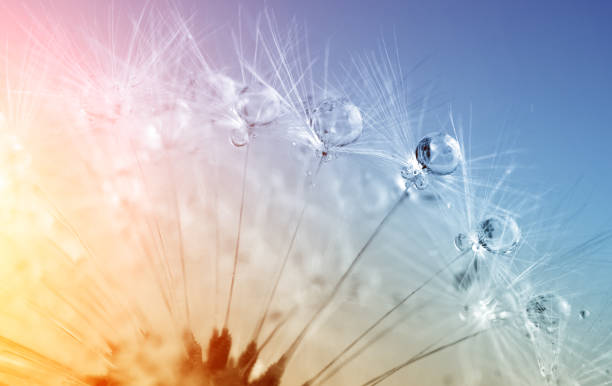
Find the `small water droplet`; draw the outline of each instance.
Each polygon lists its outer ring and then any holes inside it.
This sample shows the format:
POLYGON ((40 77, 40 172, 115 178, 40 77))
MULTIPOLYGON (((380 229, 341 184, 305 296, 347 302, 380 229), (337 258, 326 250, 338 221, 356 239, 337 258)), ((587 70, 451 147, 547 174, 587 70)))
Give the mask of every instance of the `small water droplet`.
POLYGON ((521 231, 514 219, 509 216, 492 216, 481 222, 478 227, 478 240, 481 246, 491 253, 508 254, 513 252, 519 244, 521 237, 521 231))
POLYGON ((423 173, 419 174, 413 179, 413 183, 415 187, 419 190, 423 190, 427 188, 428 184, 427 178, 423 173))
POLYGON ((270 87, 259 82, 257 82, 252 85, 245 87, 240 91, 236 105, 236 111, 246 124, 250 126, 263 126, 268 125, 277 119, 281 113, 281 102, 278 93, 270 87))
POLYGON ((463 252, 470 248, 471 248, 472 243, 467 235, 463 233, 459 233, 455 238, 454 240, 454 244, 458 251, 463 252))
POLYGON ((406 181, 406 189, 409 189, 413 187, 419 190, 423 190, 427 188, 428 184, 428 179, 420 167, 414 167, 414 165, 404 166, 401 170, 401 175, 406 181))
POLYGON ((243 129, 234 129, 231 131, 230 140, 233 146, 240 147, 245 146, 249 141, 249 134, 247 130, 243 129))
POLYGON ((346 98, 331 98, 322 100, 312 112, 309 119, 312 127, 319 139, 327 149, 344 146, 354 142, 361 136, 363 129, 363 122, 361 113, 358 107, 353 104, 346 98))
POLYGON ((461 159, 460 146, 456 139, 447 134, 435 133, 423 138, 418 144, 416 150, 416 157, 418 162, 431 173, 441 175, 447 175, 453 173, 457 168, 461 159))

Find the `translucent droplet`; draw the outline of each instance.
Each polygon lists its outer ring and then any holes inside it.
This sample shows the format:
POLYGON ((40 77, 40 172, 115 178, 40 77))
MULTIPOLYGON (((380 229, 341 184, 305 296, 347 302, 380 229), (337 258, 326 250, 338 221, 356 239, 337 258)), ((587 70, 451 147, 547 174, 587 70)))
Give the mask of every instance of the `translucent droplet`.
POLYGON ((518 245, 521 239, 521 231, 514 219, 509 216, 493 216, 481 222, 478 227, 478 240, 480 245, 491 253, 506 254, 513 252, 518 245))
POLYGON ((553 294, 545 294, 535 296, 528 301, 525 310, 527 318, 526 327, 530 335, 530 339, 534 345, 541 374, 543 377, 549 380, 557 379, 558 359, 564 334, 571 308, 569 304, 561 297, 553 294))
POLYGON ((414 186, 419 190, 423 190, 427 188, 428 184, 427 177, 423 174, 422 173, 418 175, 413 179, 414 186))
POLYGON ((358 139, 363 130, 363 122, 360 110, 346 98, 330 99, 322 100, 312 112, 310 119, 312 127, 318 137, 327 149, 331 148, 344 146, 354 142, 358 139))
POLYGON ((582 320, 587 319, 590 315, 590 311, 586 310, 581 310, 579 313, 579 318, 582 320))
POLYGON ((420 167, 414 167, 414 165, 410 165, 402 168, 401 175, 406 181, 405 185, 407 190, 413 187, 419 190, 423 190, 427 188, 428 184, 428 180, 426 175, 425 175, 420 167))
POLYGON ((257 126, 264 126, 269 124, 276 120, 280 115, 281 111, 281 103, 279 95, 275 90, 268 86, 258 82, 252 85, 246 87, 239 93, 236 105, 236 111, 246 124, 252 127, 257 126))
POLYGON ((529 300, 526 307, 527 319, 537 328, 552 333, 556 332, 561 324, 566 320, 569 315, 571 308, 569 304, 561 297, 553 294, 546 294, 536 296, 529 300))
POLYGON ((231 144, 237 147, 241 147, 245 145, 249 142, 249 134, 247 130, 243 129, 232 129, 230 137, 231 144))
POLYGON ((425 137, 418 143, 416 150, 417 161, 431 173, 441 175, 447 175, 453 173, 457 168, 461 159, 460 147, 457 140, 447 134, 436 133, 425 137))
POLYGON ((455 237, 454 242, 454 244, 458 251, 463 252, 471 248, 472 244, 471 240, 469 238, 466 234, 462 233, 460 233, 455 237))

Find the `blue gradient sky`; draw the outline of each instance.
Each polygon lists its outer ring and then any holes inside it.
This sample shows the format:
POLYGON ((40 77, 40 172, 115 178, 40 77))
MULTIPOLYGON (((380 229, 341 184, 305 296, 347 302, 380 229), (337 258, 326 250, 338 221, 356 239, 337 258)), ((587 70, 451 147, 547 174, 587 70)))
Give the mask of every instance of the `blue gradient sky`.
MULTIPOLYGON (((238 24, 240 6, 244 9, 245 18, 252 19, 265 8, 271 9, 282 26, 293 19, 308 27, 309 40, 314 52, 321 51, 328 42, 332 49, 331 67, 353 55, 376 50, 381 40, 392 41, 395 33, 401 58, 408 68, 423 59, 428 59, 415 75, 426 81, 433 81, 457 114, 467 119, 472 113, 472 148, 476 154, 492 153, 501 142, 503 148, 520 150, 518 178, 526 184, 539 185, 533 190, 554 187, 561 191, 573 188, 577 207, 586 204, 590 226, 597 228, 602 222, 612 226, 610 198, 612 194, 612 71, 612 1, 500 1, 492 0, 450 1, 435 0, 421 1, 380 0, 344 1, 322 0, 298 1, 176 0, 177 6, 187 13, 195 13, 194 22, 208 30, 220 25, 235 28, 238 24)), ((97 14, 108 11, 106 2, 82 2, 78 0, 56 0, 51 6, 61 13, 76 9, 97 14)), ((166 3, 168 0, 140 0, 127 4, 116 2, 116 8, 126 7, 138 12, 145 3, 166 3)), ((229 40, 225 29, 220 35, 224 43, 229 40)))
MULTIPOLYGON (((294 1, 272 0, 265 2, 281 23, 294 17, 308 27, 311 45, 321 47, 329 41, 337 59, 346 59, 348 54, 375 50, 382 37, 390 41, 396 33, 401 54, 408 66, 424 58, 430 58, 417 75, 436 82, 458 114, 468 117, 472 107, 472 145, 478 154, 491 153, 502 137, 505 147, 521 149, 519 178, 526 182, 566 190, 581 180, 574 192, 578 198, 576 205, 588 204, 590 227, 598 227, 601 222, 610 223, 612 184, 612 94, 612 3, 603 1, 421 1, 334 1, 326 0, 294 1)), ((201 20, 225 20, 231 25, 236 24, 238 2, 214 2, 212 7, 193 4, 201 20)), ((263 8, 262 3, 253 1, 240 4, 253 16, 263 8)))

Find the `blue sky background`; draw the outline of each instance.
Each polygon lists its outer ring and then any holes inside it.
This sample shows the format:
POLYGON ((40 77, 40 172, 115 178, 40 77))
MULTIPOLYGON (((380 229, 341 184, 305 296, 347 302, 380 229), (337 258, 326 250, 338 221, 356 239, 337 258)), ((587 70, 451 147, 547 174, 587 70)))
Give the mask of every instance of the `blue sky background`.
POLYGON ((577 207, 586 204, 587 215, 583 219, 589 228, 599 228, 603 222, 610 226, 612 186, 612 30, 612 3, 603 1, 396 1, 392 0, 336 1, 331 0, 246 2, 219 1, 205 4, 191 0, 194 4, 185 3, 187 10, 196 10, 198 20, 237 25, 239 3, 251 17, 266 6, 272 10, 281 24, 294 18, 308 26, 310 45, 320 49, 329 41, 335 59, 344 60, 352 53, 357 54, 375 50, 382 38, 390 42, 396 33, 400 54, 408 67, 425 58, 430 58, 416 75, 437 83, 437 89, 445 94, 457 114, 467 118, 472 108, 472 147, 479 154, 495 151, 501 137, 503 147, 520 149, 518 178, 526 184, 538 185, 537 189, 554 187, 562 192, 573 188, 577 207))
MULTIPOLYGON (((605 225, 612 226, 612 79, 612 1, 508 1, 486 0, 451 1, 377 0, 345 1, 323 0, 298 1, 280 0, 257 1, 215 0, 176 0, 177 6, 187 14, 194 14, 193 23, 209 31, 218 26, 236 28, 240 19, 238 9, 243 8, 243 20, 252 20, 265 8, 271 9, 282 27, 294 19, 308 28, 308 36, 313 52, 321 52, 328 42, 332 50, 331 67, 347 62, 350 56, 374 51, 383 39, 391 43, 396 35, 398 48, 405 66, 409 67, 426 58, 426 63, 415 74, 418 82, 434 82, 455 113, 467 120, 472 113, 471 145, 475 154, 493 153, 501 143, 502 149, 519 149, 517 179, 526 185, 533 185, 536 192, 552 188, 562 193, 572 190, 577 208, 586 204, 584 222, 587 235, 605 225)), ((11 34, 22 33, 11 21, 25 17, 26 11, 51 8, 67 15, 82 11, 100 16, 109 12, 107 1, 58 0, 51 3, 6 0, 17 13, 0 32, 11 34)), ((146 2, 167 4, 168 0, 141 0, 127 3, 115 1, 115 10, 126 8, 138 12, 146 2)), ((218 32, 219 44, 231 50, 226 27, 218 32)))
MULTIPOLYGON (((358 55, 376 50, 382 39, 391 43, 395 35, 402 60, 408 68, 425 58, 427 62, 415 74, 418 82, 434 82, 455 113, 467 120, 472 113, 471 145, 475 154, 491 154, 501 144, 503 149, 519 149, 517 178, 537 191, 553 188, 561 192, 571 190, 576 198, 576 207, 587 205, 584 221, 590 227, 612 226, 612 77, 612 1, 508 1, 486 0, 450 1, 436 0, 419 1, 409 0, 313 0, 305 1, 283 0, 176 0, 178 7, 188 15, 194 14, 193 23, 209 31, 220 25, 219 44, 230 51, 228 28, 236 28, 240 19, 238 9, 243 8, 243 20, 253 20, 265 7, 273 11, 281 27, 294 19, 308 28, 308 40, 314 52, 322 52, 328 42, 332 50, 331 67, 347 62, 351 55, 358 55)), ((104 1, 57 0, 44 6, 40 3, 26 4, 29 9, 50 7, 69 15, 76 10, 99 16, 108 13, 108 3, 104 1)), ((147 3, 167 4, 168 0, 141 0, 127 3, 115 1, 115 10, 126 8, 137 12, 147 3)), ((20 3, 15 9, 25 9, 19 0, 7 0, 7 5, 20 3)), ((21 30, 9 26, 9 33, 21 30)))

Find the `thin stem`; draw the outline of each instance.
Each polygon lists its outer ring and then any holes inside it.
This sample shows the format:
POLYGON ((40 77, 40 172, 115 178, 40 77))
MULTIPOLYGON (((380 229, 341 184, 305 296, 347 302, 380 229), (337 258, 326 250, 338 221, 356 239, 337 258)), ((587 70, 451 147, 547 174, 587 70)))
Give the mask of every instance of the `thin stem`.
MULTIPOLYGON (((400 324, 404 322, 410 318, 413 314, 407 314, 382 331, 377 334, 363 345, 360 349, 350 355, 345 359, 337 366, 332 370, 325 375, 318 383, 320 385, 324 384, 329 380, 337 373, 352 361, 377 342, 381 340, 385 336, 396 328, 400 324)), ((313 384, 308 381, 302 386, 309 386, 313 384)), ((416 309, 417 310, 424 308, 422 304, 421 306, 416 309)))
POLYGON ((368 248, 372 242, 380 232, 391 216, 400 206, 408 195, 404 191, 400 197, 383 218, 360 250, 356 255, 347 269, 339 279, 332 291, 319 307, 300 333, 292 343, 288 350, 283 354, 284 360, 289 360, 295 352, 306 335, 314 323, 322 313, 329 305, 338 293, 342 285, 347 278, 361 259, 364 253, 368 248))
POLYGON ((243 172, 242 185, 241 202, 240 206, 238 227, 236 241, 232 274, 227 307, 224 323, 224 328, 227 328, 229 320, 230 313, 233 296, 234 287, 238 261, 243 216, 245 203, 247 175, 249 152, 251 144, 247 142, 245 155, 244 159, 243 172))
POLYGON ((439 352, 447 349, 473 338, 489 330, 488 328, 487 328, 465 336, 449 343, 442 345, 428 351, 422 352, 414 356, 405 362, 385 372, 380 375, 373 378, 361 385, 363 386, 373 386, 378 384, 397 372, 402 369, 419 361, 439 352))
POLYGON ((452 264, 467 253, 467 250, 450 260, 444 267, 443 267, 437 271, 420 285, 412 291, 386 312, 347 346, 314 376, 307 381, 306 384, 312 384, 326 371, 332 366, 344 355, 350 350, 381 323, 403 305, 411 298, 442 273, 446 271, 452 264))
POLYGON ((184 248, 184 243, 180 208, 178 200, 178 195, 176 190, 175 177, 171 162, 168 160, 170 178, 172 182, 173 189, 172 190, 174 207, 176 219, 179 242, 179 255, 181 266, 181 272, 183 280, 183 288, 187 325, 190 326, 191 320, 189 295, 188 290, 188 283, 186 269, 186 264, 184 248))
MULTIPOLYGON (((304 203, 299 214, 297 222, 293 232, 286 252, 282 260, 281 266, 275 278, 274 285, 268 298, 262 315, 253 334, 252 340, 256 341, 260 334, 269 312, 273 300, 276 294, 277 289, 292 251, 306 211, 310 203, 309 198, 304 198, 304 203)), ((323 157, 320 158, 315 171, 311 178, 307 177, 305 181, 306 189, 313 184, 320 171, 323 161, 323 157)))

